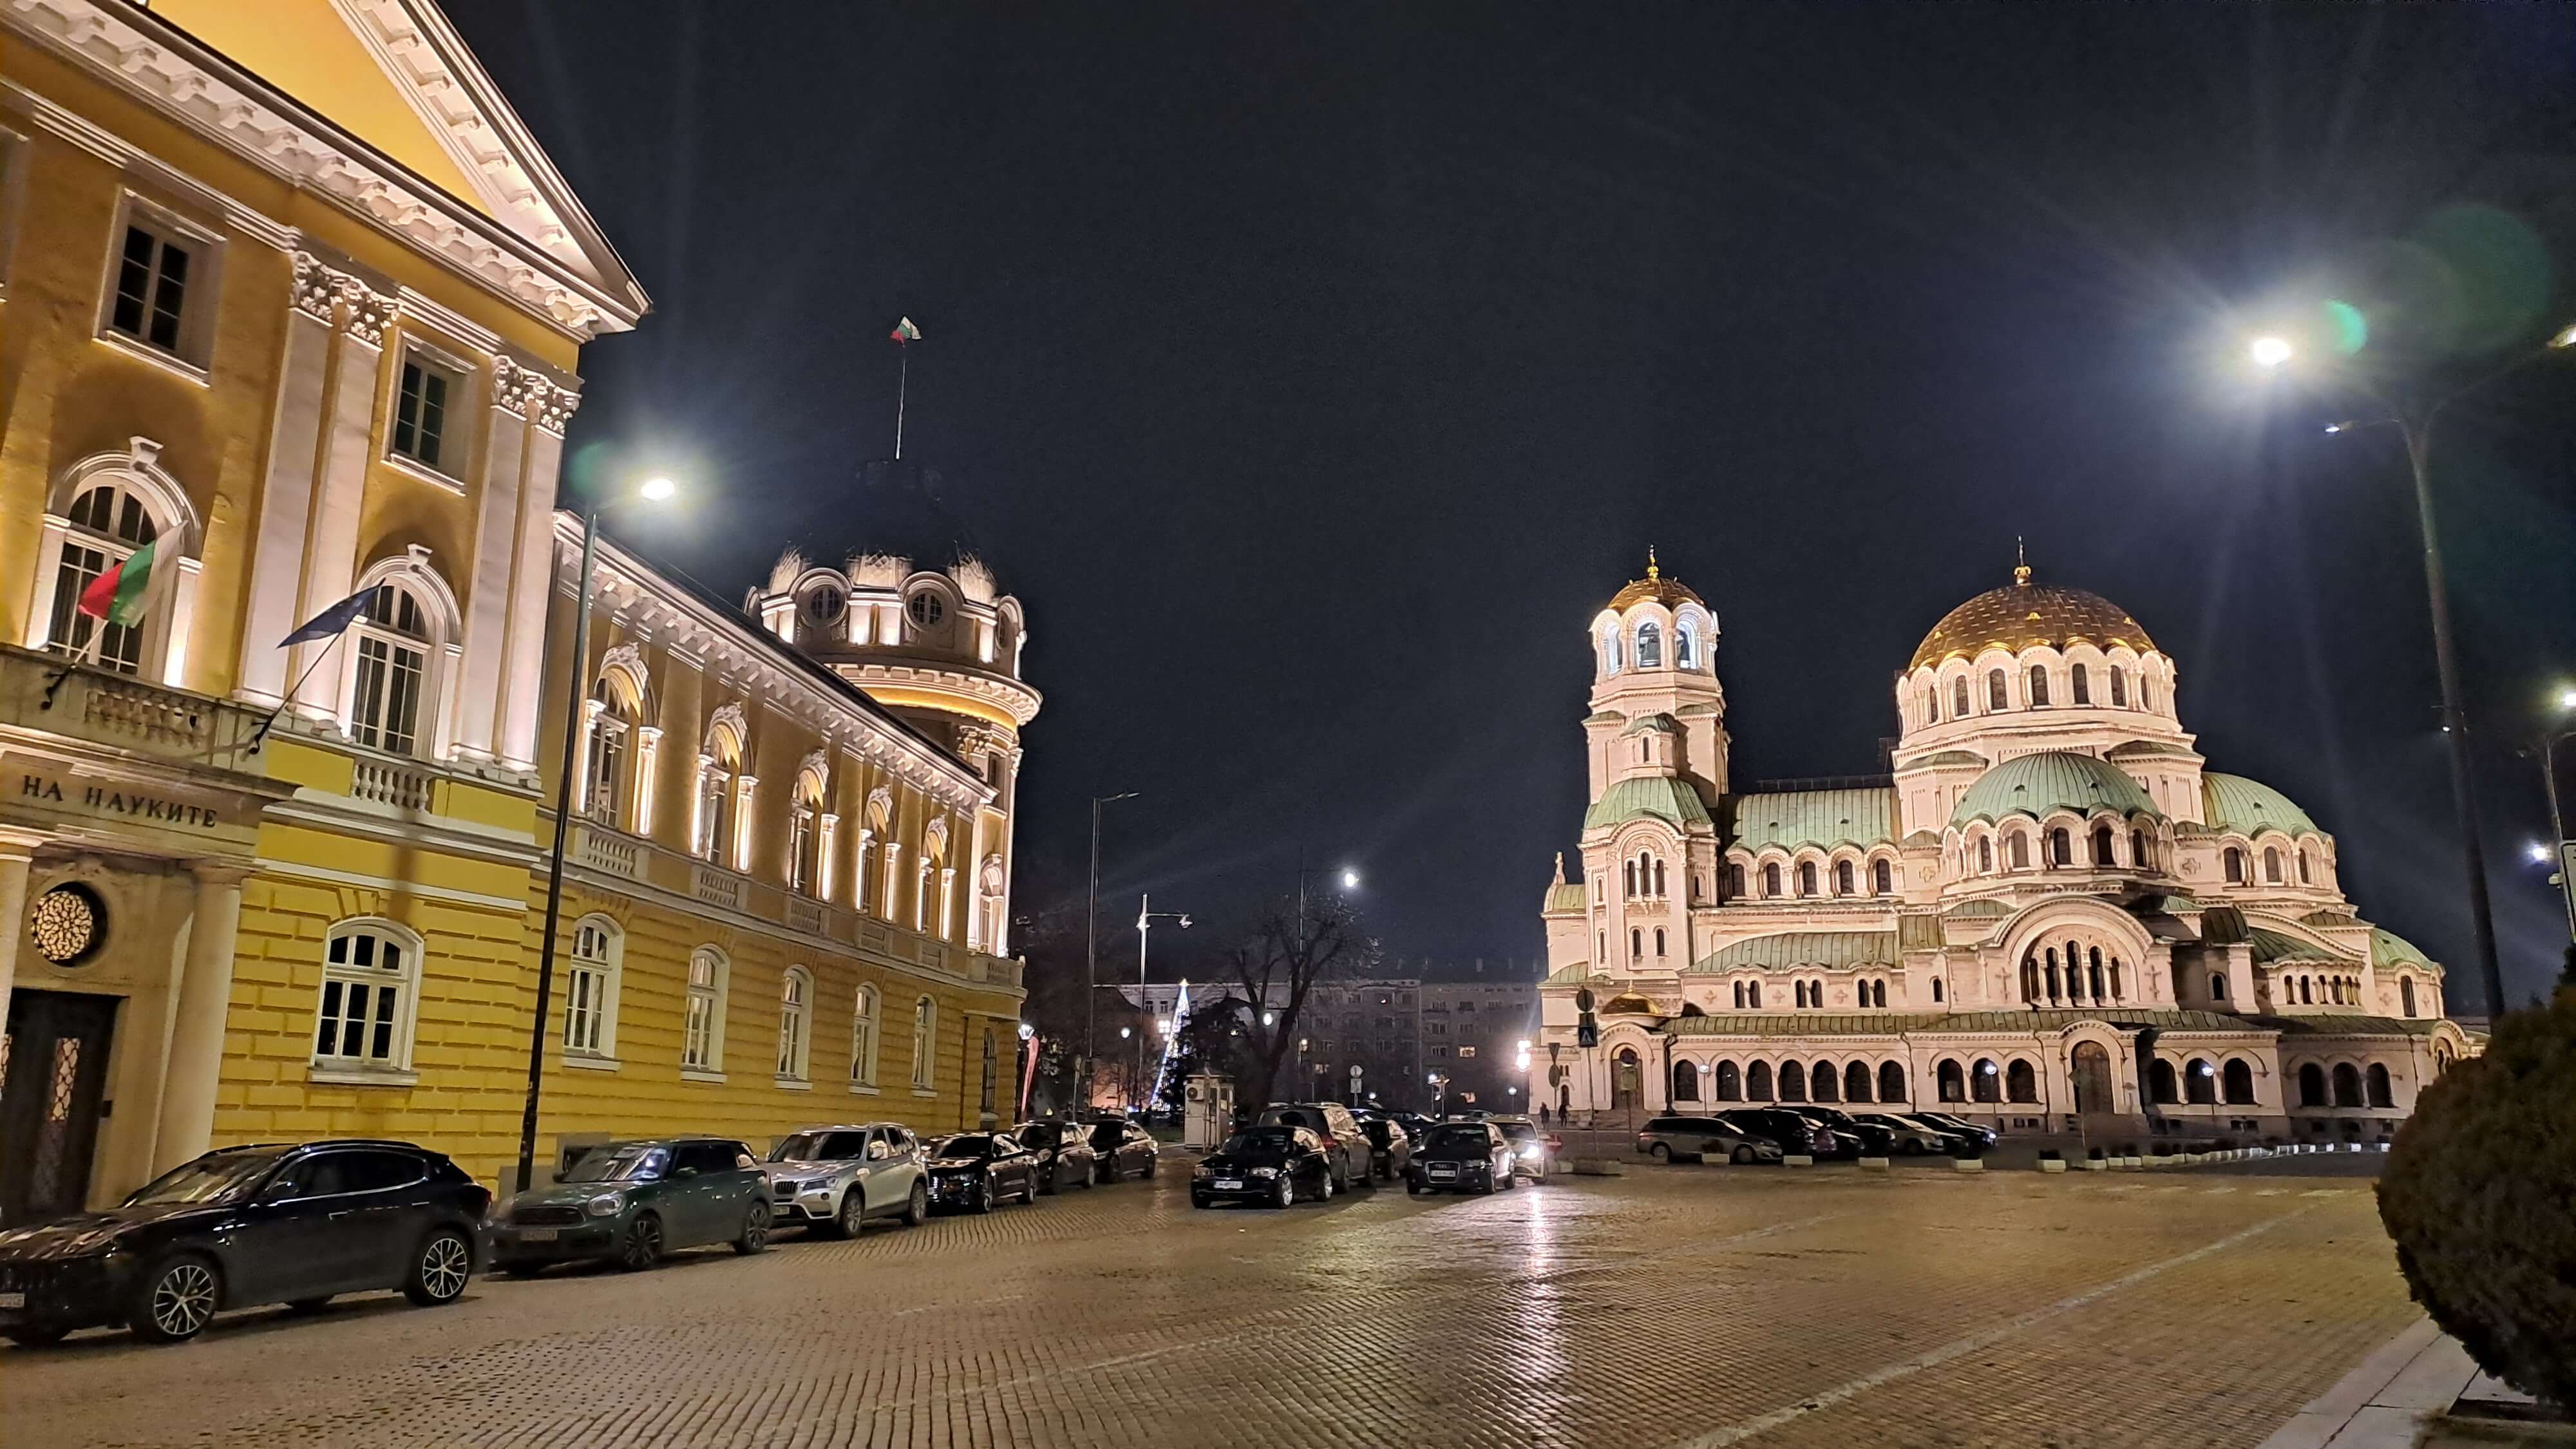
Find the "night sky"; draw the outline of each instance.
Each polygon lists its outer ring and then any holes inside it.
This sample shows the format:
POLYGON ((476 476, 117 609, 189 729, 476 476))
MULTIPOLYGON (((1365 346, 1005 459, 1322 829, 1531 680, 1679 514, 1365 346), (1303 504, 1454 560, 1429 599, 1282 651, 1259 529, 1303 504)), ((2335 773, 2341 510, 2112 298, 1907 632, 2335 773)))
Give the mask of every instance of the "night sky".
MULTIPOLYGON (((906 456, 938 466, 1031 623, 1029 670, 1048 702, 1025 738, 1020 907, 1080 889, 1090 794, 1143 791, 1110 811, 1107 894, 1206 916, 1188 961, 1309 863, 1364 871, 1360 903, 1390 956, 1533 958, 1549 860, 1579 829, 1589 618, 1656 548, 1718 611, 1736 780, 1879 770, 1892 674, 1951 605, 2006 580, 2019 533, 2040 575, 2120 602, 2180 664, 2182 717, 2215 767, 2274 783, 2340 837, 2344 884, 2366 913, 2451 963, 2454 1009, 2478 1009, 2410 491, 2388 436, 2324 437, 2343 402, 2244 376, 2242 330, 2359 267, 2441 300, 2447 366, 2476 367, 2576 316, 2575 9, 2560 6, 744 5, 446 0, 452 15, 657 301, 638 331, 593 345, 574 439, 678 465, 701 499, 693 516, 629 533, 653 557, 736 594, 791 542, 824 559, 881 542, 853 479, 891 449, 897 315, 916 318, 906 456)), ((2554 894, 2522 852, 2543 833, 2537 769, 2513 753, 2576 658, 2576 358, 2553 358, 2451 410, 2436 458, 2508 983, 2538 987, 2565 941, 2554 894)))

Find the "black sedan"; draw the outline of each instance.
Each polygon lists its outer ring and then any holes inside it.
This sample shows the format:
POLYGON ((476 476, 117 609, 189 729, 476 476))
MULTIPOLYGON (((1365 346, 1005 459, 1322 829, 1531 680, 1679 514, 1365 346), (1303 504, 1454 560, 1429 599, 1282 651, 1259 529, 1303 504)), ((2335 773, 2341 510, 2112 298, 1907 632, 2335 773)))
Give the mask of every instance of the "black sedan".
POLYGON ((1280 1126, 1259 1126, 1238 1131, 1192 1170, 1191 1199, 1194 1208, 1207 1208, 1221 1201, 1249 1202, 1276 1208, 1290 1207, 1302 1196, 1318 1201, 1329 1200, 1333 1193, 1331 1169, 1321 1139, 1308 1129, 1280 1126))
POLYGON ((1473 1191, 1481 1194, 1515 1187, 1517 1150, 1498 1128, 1487 1122, 1445 1122, 1432 1127, 1425 1141, 1415 1150, 1407 1180, 1408 1192, 1415 1195, 1439 1191, 1473 1191))
POLYGON ((1090 1131, 1079 1124, 1042 1121, 1021 1124, 1012 1131, 1017 1140, 1037 1156, 1039 1167, 1039 1192, 1050 1195, 1072 1185, 1095 1186, 1098 1154, 1090 1143, 1090 1131))
POLYGON ((1014 1198, 1034 1204, 1040 1184, 1038 1157, 1007 1133, 978 1133, 956 1134, 934 1143, 929 1152, 930 1198, 933 1209, 957 1209, 988 1214, 998 1203, 1014 1198))
POLYGON ((401 1141, 329 1141, 221 1149, 170 1171, 112 1209, 0 1232, 0 1332, 23 1345, 48 1343, 78 1328, 123 1324, 148 1343, 190 1339, 220 1310, 283 1302, 309 1312, 337 1295, 398 1288, 417 1306, 439 1306, 458 1299, 476 1266, 478 1233, 491 1195, 442 1155, 401 1141))
POLYGON ((1131 1177, 1149 1179, 1156 1175, 1160 1146, 1150 1134, 1134 1123, 1118 1119, 1107 1119, 1094 1124, 1091 1129, 1090 1143, 1096 1154, 1097 1181, 1112 1183, 1131 1177))

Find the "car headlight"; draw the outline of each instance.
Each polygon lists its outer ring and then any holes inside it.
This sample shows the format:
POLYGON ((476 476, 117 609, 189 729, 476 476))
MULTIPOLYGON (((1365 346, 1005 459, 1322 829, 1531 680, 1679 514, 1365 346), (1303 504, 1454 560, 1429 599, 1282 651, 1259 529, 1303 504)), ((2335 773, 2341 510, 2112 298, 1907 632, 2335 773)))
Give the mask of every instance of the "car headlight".
POLYGON ((1272 1167, 1256 1167, 1251 1170, 1249 1175, 1256 1178, 1274 1178, 1279 1175, 1279 1169, 1272 1167))
POLYGON ((1523 1160, 1535 1160, 1541 1154, 1541 1149, 1535 1145, 1520 1148, 1519 1155, 1523 1160))
POLYGON ((623 1205, 622 1197, 614 1192, 591 1198, 585 1205, 585 1211, 592 1217, 608 1217, 616 1215, 621 1209, 623 1205))
POLYGON ((1202 1163, 1193 1168, 1193 1178, 1208 1178, 1214 1176, 1214 1170, 1208 1164, 1202 1163))

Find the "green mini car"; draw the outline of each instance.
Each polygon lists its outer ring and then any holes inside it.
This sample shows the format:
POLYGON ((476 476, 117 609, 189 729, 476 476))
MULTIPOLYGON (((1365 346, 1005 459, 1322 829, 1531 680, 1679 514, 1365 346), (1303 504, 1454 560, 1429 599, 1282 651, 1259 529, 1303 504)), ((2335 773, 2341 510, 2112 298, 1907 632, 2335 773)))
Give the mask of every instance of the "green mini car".
POLYGON ((727 1243, 740 1255, 764 1251, 772 1222, 767 1179, 758 1157, 741 1141, 707 1138, 674 1138, 608 1144, 591 1150, 553 1184, 516 1194, 491 1227, 493 1261, 503 1272, 525 1277, 561 1261, 611 1261, 628 1270, 646 1269, 675 1249, 727 1243))

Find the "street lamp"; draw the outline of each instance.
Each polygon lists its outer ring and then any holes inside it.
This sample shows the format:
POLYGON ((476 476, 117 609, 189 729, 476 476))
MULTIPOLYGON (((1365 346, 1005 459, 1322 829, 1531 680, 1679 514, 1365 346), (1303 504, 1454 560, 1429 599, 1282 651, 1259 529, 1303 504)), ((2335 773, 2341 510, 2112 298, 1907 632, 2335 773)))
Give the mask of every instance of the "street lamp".
MULTIPOLYGON (((1146 1008, 1147 952, 1152 922, 1159 919, 1176 921, 1185 930, 1193 923, 1186 913, 1155 913, 1150 910, 1150 893, 1140 895, 1140 913, 1136 923, 1139 933, 1139 990, 1138 1001, 1140 1009, 1146 1008)), ((1144 1043, 1140 1037, 1136 1047, 1136 1078, 1141 1090, 1144 1079, 1144 1043)), ((1167 1021, 1161 1024, 1163 1033, 1168 1039, 1171 1027, 1167 1021)))
POLYGON ((2295 348, 2285 339, 2270 334, 2254 338, 2249 344, 2248 355, 2256 365, 2269 369, 2275 369, 2289 362, 2295 356, 2295 348))
MULTIPOLYGON (((2576 736, 2576 726, 2562 721, 2562 728, 2542 734, 2524 753, 2536 759, 2542 774, 2551 838, 2547 845, 2534 844, 2530 850, 2534 861, 2557 861, 2556 880, 2561 892, 2572 940, 2576 940, 2576 873, 2570 870, 2571 854, 2557 789, 2555 751, 2560 744, 2576 736)), ((2563 714, 2576 715, 2576 687, 2562 688, 2557 701, 2563 714)))
POLYGON ((1356 890, 1360 884, 1360 874, 1354 869, 1345 867, 1340 874, 1340 880, 1342 887, 1346 890, 1356 890))
POLYGON ((551 1001, 551 980, 560 921, 563 875, 571 811, 570 802, 585 691, 580 683, 587 675, 588 608, 600 514, 634 500, 663 504, 677 496, 677 486, 669 477, 656 474, 640 481, 629 496, 607 499, 583 496, 581 509, 582 543, 577 579, 565 709, 536 996, 530 1032, 527 1082, 517 1163, 518 1191, 532 1187, 533 1159, 540 1112, 543 1061, 551 1001))
POLYGON ((1078 1089, 1083 1107, 1090 1106, 1090 1074, 1096 1034, 1097 966, 1097 910, 1100 870, 1102 809, 1105 804, 1137 797, 1135 792, 1123 792, 1105 797, 1092 797, 1090 872, 1086 916, 1086 957, 1085 1032, 1076 1060, 1078 1089))

